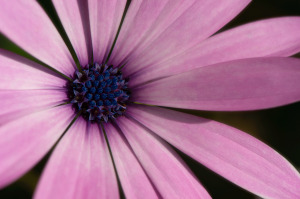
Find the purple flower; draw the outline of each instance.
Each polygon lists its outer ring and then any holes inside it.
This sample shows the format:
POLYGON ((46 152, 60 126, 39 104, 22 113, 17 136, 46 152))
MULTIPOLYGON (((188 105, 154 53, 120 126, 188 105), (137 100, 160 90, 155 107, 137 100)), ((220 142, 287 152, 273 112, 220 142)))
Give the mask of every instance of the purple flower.
POLYGON ((73 59, 70 52, 48 17, 36 1, 9 0, 0 2, 0 31, 22 48, 45 64, 38 64, 4 50, 0 51, 1 80, 0 87, 0 188, 8 185, 30 169, 60 140, 51 157, 42 176, 34 198, 119 198, 117 175, 127 198, 211 198, 167 142, 232 182, 253 193, 266 198, 300 198, 300 175, 288 161, 268 146, 251 136, 229 126, 210 120, 171 110, 165 107, 219 111, 254 110, 275 107, 300 101, 300 60, 293 58, 283 58, 300 51, 300 17, 285 17, 255 22, 214 35, 222 27, 240 12, 251 1, 247 0, 177 0, 144 1, 132 0, 119 31, 119 26, 126 4, 126 0, 53 0, 55 8, 78 58, 79 66, 73 59))

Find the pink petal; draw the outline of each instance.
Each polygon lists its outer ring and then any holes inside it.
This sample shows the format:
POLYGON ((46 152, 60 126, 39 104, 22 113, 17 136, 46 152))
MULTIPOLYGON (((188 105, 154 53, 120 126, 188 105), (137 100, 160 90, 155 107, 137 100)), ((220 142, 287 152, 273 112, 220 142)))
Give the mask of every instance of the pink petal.
POLYGON ((86 121, 79 117, 64 136, 54 151, 48 163, 40 181, 36 192, 34 198, 48 199, 59 198, 69 199, 84 198, 110 198, 114 199, 119 197, 117 182, 108 148, 104 137, 97 125, 87 125, 86 121))
POLYGON ((154 63, 167 59, 185 51, 213 34, 231 20, 246 7, 250 0, 229 0, 225 1, 213 0, 189 0, 187 1, 179 0, 162 1, 132 1, 118 40, 112 58, 114 65, 120 65, 127 63, 123 71, 125 75, 129 75, 144 67, 146 67, 154 63))
POLYGON ((14 120, 1 125, 0 132, 0 161, 0 188, 1 188, 9 184, 24 174, 38 162, 50 149, 54 144, 70 122, 73 115, 72 109, 68 106, 61 106, 54 108, 45 110, 40 112, 36 112, 14 120))
POLYGON ((12 121, 20 117, 40 110, 44 110, 58 105, 63 103, 66 97, 65 93, 59 90, 0 90, 1 107, 0 112, 0 126, 5 124, 10 121, 12 121))
POLYGON ((112 152, 112 155, 116 166, 117 172, 121 182, 122 187, 124 191, 126 198, 135 199, 133 198, 140 199, 140 198, 147 199, 154 199, 158 197, 152 185, 144 171, 142 167, 136 158, 127 142, 117 130, 111 125, 105 125, 105 129, 112 152))
POLYGON ((1 69, 0 82, 1 82, 0 87, 1 90, 11 90, 34 89, 60 89, 66 84, 65 80, 59 77, 55 76, 56 74, 42 66, 34 62, 30 61, 15 54, 4 50, 0 50, 0 71, 1 69))
POLYGON ((94 61, 101 63, 101 62, 105 62, 106 57, 109 52, 115 38, 124 10, 126 4, 126 0, 88 0, 88 5, 90 22, 91 32, 93 47, 93 51, 94 61))
POLYGON ((154 79, 181 73, 203 66, 209 65, 232 60, 245 58, 271 56, 290 56, 300 51, 300 17, 282 17, 280 18, 274 18, 251 23, 229 30, 211 37, 192 48, 181 54, 171 58, 164 62, 160 61, 148 66, 134 74, 131 78, 131 85, 139 84, 154 79))
POLYGON ((79 60, 80 64, 84 66, 89 63, 89 58, 92 54, 91 49, 92 51, 91 40, 90 30, 89 23, 89 17, 87 11, 88 11, 87 2, 82 0, 70 0, 66 1, 56 0, 52 0, 52 1, 59 16, 63 26, 70 40, 79 60))
POLYGON ((165 78, 139 87, 132 92, 132 100, 142 103, 164 106, 191 109, 227 111, 250 110, 269 108, 289 104, 300 100, 300 59, 290 58, 252 58, 227 62, 199 68, 191 71, 165 78))
POLYGON ((191 173, 179 157, 165 142, 156 136, 150 131, 139 124, 129 119, 122 117, 117 120, 118 124, 144 169, 155 186, 161 195, 162 198, 207 198, 211 198, 207 192, 191 173))
POLYGON ((75 65, 72 59, 72 57, 60 35, 59 34, 49 18, 40 6, 37 1, 30 0, 30 1, 9 0, 1 2, 0 13, 0 32, 5 35, 14 42, 26 51, 38 59, 67 75, 73 74, 75 65))
POLYGON ((121 65, 123 60, 132 52, 138 47, 141 47, 142 43, 145 42, 149 44, 150 39, 152 41, 181 15, 193 4, 193 0, 188 0, 184 1, 176 0, 171 1, 167 0, 162 0, 158 1, 132 1, 128 11, 120 33, 119 38, 112 54, 112 61, 114 65, 121 65))
POLYGON ((264 198, 293 199, 300 198, 300 175, 290 163, 279 154, 265 144, 251 136, 238 130, 223 124, 210 120, 178 112, 160 108, 143 106, 136 106, 134 107, 129 107, 126 113, 130 114, 134 118, 153 131, 168 142, 215 172, 243 188, 264 198))

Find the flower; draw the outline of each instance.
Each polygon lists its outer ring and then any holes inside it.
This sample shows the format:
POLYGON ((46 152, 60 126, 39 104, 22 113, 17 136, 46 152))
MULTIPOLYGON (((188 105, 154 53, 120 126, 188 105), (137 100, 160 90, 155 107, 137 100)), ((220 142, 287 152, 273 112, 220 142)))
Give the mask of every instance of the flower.
POLYGON ((300 175, 281 155, 254 137, 221 123, 172 110, 165 107, 219 111, 256 110, 279 106, 299 101, 300 60, 293 58, 283 58, 300 51, 300 17, 288 17, 265 20, 252 23, 221 33, 212 35, 234 17, 248 4, 249 0, 207 1, 144 1, 132 0, 121 26, 119 26, 126 4, 125 0, 53 1, 59 17, 81 65, 79 67, 48 17, 36 1, 1 1, 0 12, 0 31, 29 53, 46 64, 38 64, 4 50, 0 50, 1 76, 0 93, 1 97, 0 128, 0 188, 8 185, 34 166, 51 148, 59 140, 42 176, 34 198, 119 198, 117 176, 127 198, 210 198, 210 196, 168 144, 169 143, 230 181, 253 193, 266 198, 299 198, 300 175))

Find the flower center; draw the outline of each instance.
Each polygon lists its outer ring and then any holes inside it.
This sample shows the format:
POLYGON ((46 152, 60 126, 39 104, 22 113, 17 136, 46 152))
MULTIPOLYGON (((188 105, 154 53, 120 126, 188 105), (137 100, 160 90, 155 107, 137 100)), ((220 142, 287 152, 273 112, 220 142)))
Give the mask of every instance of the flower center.
POLYGON ((73 78, 73 82, 69 82, 67 85, 69 102, 73 104, 73 107, 76 113, 80 112, 81 116, 88 121, 94 122, 98 122, 103 121, 107 122, 120 116, 125 112, 126 108, 126 102, 129 100, 130 92, 127 86, 128 84, 128 79, 124 79, 120 70, 104 64, 99 65, 98 63, 93 63, 95 64, 85 66, 82 71, 75 71, 73 78))

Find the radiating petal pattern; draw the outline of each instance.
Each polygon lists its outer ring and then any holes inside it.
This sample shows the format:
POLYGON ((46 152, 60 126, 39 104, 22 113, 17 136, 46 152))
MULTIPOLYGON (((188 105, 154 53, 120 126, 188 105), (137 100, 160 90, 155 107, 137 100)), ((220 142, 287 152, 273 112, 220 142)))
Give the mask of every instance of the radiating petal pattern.
POLYGON ((51 199, 55 198, 70 199, 85 198, 89 199, 100 198, 109 198, 114 199, 119 197, 117 182, 108 148, 103 134, 99 129, 97 125, 93 125, 87 126, 87 122, 79 117, 63 137, 54 151, 48 163, 40 181, 36 192, 34 198, 39 199, 51 199))
POLYGON ((24 174, 38 162, 50 149, 54 144, 70 122, 73 112, 69 106, 61 106, 30 114, 26 116, 0 125, 0 137, 1 135, 0 144, 0 177, 0 188, 1 188, 9 184, 24 174))
POLYGON ((212 0, 208 1, 204 0, 190 0, 148 1, 136 0, 131 2, 127 16, 124 21, 124 24, 112 56, 113 64, 116 66, 127 63, 123 71, 127 76, 142 68, 152 64, 158 61, 162 61, 185 51, 213 34, 236 16, 241 11, 246 7, 250 0, 230 0, 224 1, 212 0))
POLYGON ((81 70, 72 81, 83 84, 67 84, 66 79, 72 80, 76 65, 68 48, 49 17, 40 5, 39 1, 2 0, 0 4, 0 33, 43 63, 41 65, 4 50, 0 50, 0 188, 7 186, 29 170, 58 143, 47 164, 34 195, 34 199, 70 199, 119 198, 121 187, 126 198, 164 198, 168 199, 195 198, 211 199, 209 194, 169 144, 176 147, 213 171, 241 187, 264 198, 285 199, 300 199, 300 175, 293 166, 276 151, 250 135, 221 123, 156 106, 218 111, 237 111, 262 109, 280 106, 300 101, 300 59, 284 58, 300 51, 300 17, 285 17, 255 22, 213 35, 245 8, 252 0, 65 0, 51 0, 82 67, 93 62, 104 65, 99 69, 96 65, 91 74, 84 75, 81 70), (115 67, 122 66, 122 72, 112 68, 106 69, 111 63, 115 67), (128 11, 122 25, 120 26, 124 11, 128 11), (123 117, 112 119, 116 115, 125 113, 123 117), (106 115, 112 116, 107 123, 101 122, 107 119, 106 115))
POLYGON ((132 86, 154 79, 181 73, 200 67, 231 60, 255 57, 276 56, 290 56, 300 51, 300 17, 283 17, 279 18, 274 18, 250 23, 224 32, 211 37, 192 48, 181 54, 171 58, 166 61, 160 60, 153 64, 149 65, 132 76, 130 76, 132 86))
POLYGON ((73 46, 78 58, 81 65, 84 66, 89 63, 89 58, 91 58, 92 52, 91 37, 90 32, 89 21, 88 6, 87 1, 83 0, 69 0, 65 1, 57 0, 52 0, 59 17, 66 32, 73 46))
POLYGON ((75 65, 71 55, 64 42, 49 18, 40 6, 37 1, 29 0, 31 1, 9 0, 10 1, 2 0, 0 8, 0 32, 6 36, 26 51, 38 59, 58 70, 66 75, 70 75, 73 74, 75 65))
POLYGON ((300 100, 300 60, 293 58, 254 58, 250 59, 237 60, 199 68, 194 70, 162 79, 139 87, 132 92, 132 100, 137 102, 156 105, 190 109, 227 111, 248 110, 252 110, 268 108, 289 104, 300 100))
POLYGON ((2 50, 0 48, 0 68, 1 72, 0 79, 1 84, 0 85, 0 90, 11 90, 34 89, 62 89, 66 82, 65 80, 61 78, 56 76, 56 74, 42 66, 38 64, 28 60, 8 51, 2 50))
POLYGON ((89 15, 90 21, 91 32, 93 49, 93 53, 94 61, 101 63, 105 61, 108 54, 115 38, 122 16, 126 4, 126 0, 88 0, 89 15))
POLYGON ((124 191, 126 198, 135 199, 141 199, 139 198, 148 199, 154 199, 158 197, 149 179, 131 149, 126 140, 111 124, 105 125, 105 129, 112 152, 118 175, 120 179, 122 187, 124 191))
POLYGON ((179 199, 184 198, 188 199, 201 198, 205 199, 207 198, 211 198, 207 192, 190 172, 181 160, 169 146, 159 138, 155 136, 148 130, 135 122, 124 117, 122 118, 118 118, 118 124, 144 169, 155 186, 161 195, 162 198, 177 198, 179 199))
POLYGON ((127 113, 134 117, 138 121, 153 131, 168 142, 210 169, 238 185, 264 198, 291 199, 295 199, 300 197, 300 175, 290 163, 279 154, 265 144, 251 136, 236 129, 214 121, 170 110, 161 108, 137 105, 128 108, 127 113))

